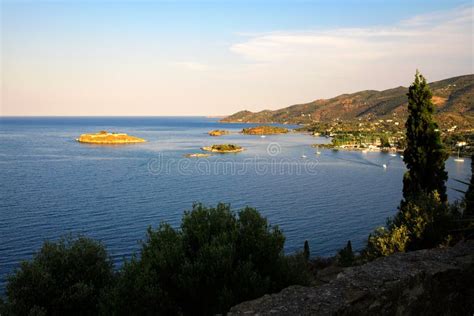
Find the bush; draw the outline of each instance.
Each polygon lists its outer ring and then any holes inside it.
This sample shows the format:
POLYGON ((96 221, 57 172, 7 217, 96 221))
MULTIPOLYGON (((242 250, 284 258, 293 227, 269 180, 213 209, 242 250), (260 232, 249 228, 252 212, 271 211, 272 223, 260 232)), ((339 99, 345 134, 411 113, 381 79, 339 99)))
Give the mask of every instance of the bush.
POLYGON ((8 300, 6 307, 11 314, 28 315, 97 314, 100 296, 104 290, 110 286, 113 279, 113 267, 104 247, 100 243, 84 237, 73 238, 69 236, 61 239, 57 242, 45 242, 39 252, 34 255, 33 260, 22 262, 16 273, 9 277, 6 291, 8 300))
POLYGON ((353 265, 354 263, 355 257, 352 248, 352 247, 350 239, 347 243, 346 247, 342 248, 338 253, 337 258, 338 264, 343 267, 348 267, 353 265))
POLYGON ((368 245, 366 252, 370 258, 389 255, 398 252, 403 252, 436 247, 452 239, 451 233, 456 227, 456 222, 461 216, 457 207, 453 207, 441 201, 437 193, 430 194, 421 194, 417 199, 402 203, 400 207, 399 211, 393 219, 387 221, 387 229, 383 228, 377 229, 374 233, 369 236, 368 245))
POLYGON ((219 204, 214 208, 208 208, 196 203, 191 212, 185 212, 180 229, 176 230, 166 224, 160 225, 156 230, 148 229, 147 238, 143 245, 139 256, 126 263, 120 275, 115 288, 108 296, 105 308, 107 314, 182 314, 205 315, 225 312, 232 306, 242 301, 258 297, 266 293, 277 291, 291 284, 305 284, 309 282, 309 274, 303 254, 287 257, 283 255, 284 236, 278 227, 271 227, 263 217, 253 208, 245 208, 236 215, 230 209, 229 205, 219 204))

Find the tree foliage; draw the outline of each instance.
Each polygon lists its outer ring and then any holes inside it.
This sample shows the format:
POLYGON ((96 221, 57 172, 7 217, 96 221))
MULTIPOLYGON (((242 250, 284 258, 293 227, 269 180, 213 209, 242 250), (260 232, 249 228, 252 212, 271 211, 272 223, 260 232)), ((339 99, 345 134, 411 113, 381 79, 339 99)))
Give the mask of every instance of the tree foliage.
POLYGON ((112 264, 103 246, 96 241, 83 237, 74 238, 70 236, 61 239, 57 242, 45 242, 37 254, 36 253, 31 261, 22 262, 20 267, 15 274, 9 277, 6 292, 8 300, 6 307, 8 314, 17 315, 38 315, 97 314, 100 298, 104 290, 111 285, 113 278, 112 264))
POLYGON ((389 141, 389 137, 386 135, 382 135, 380 138, 381 147, 387 148, 392 146, 391 145, 389 141))
POLYGON ((435 247, 449 240, 460 214, 457 205, 451 206, 447 203, 445 162, 448 155, 442 143, 437 125, 433 118, 435 108, 431 100, 432 95, 425 78, 417 71, 415 79, 408 92, 408 111, 409 115, 406 122, 406 148, 404 152, 404 161, 408 169, 404 176, 403 183, 403 199, 395 217, 387 222, 387 227, 378 229, 369 236, 366 252, 369 258, 389 255, 393 253, 435 247))
POLYGON ((293 284, 308 284, 311 277, 305 255, 301 252, 288 257, 283 254, 285 237, 278 227, 272 226, 255 209, 247 207, 235 214, 227 204, 219 204, 215 207, 207 207, 196 203, 191 212, 185 212, 180 229, 175 229, 164 222, 156 229, 148 229, 146 239, 139 254, 124 264, 118 273, 113 272, 113 267, 104 247, 99 243, 84 237, 66 237, 56 242, 46 242, 31 261, 22 263, 20 268, 9 278, 7 286, 7 300, 4 304, 0 299, 0 313, 10 315, 95 315, 99 314, 110 315, 208 315, 225 312, 235 304, 276 291, 293 284))
POLYGON ((429 194, 435 191, 438 193, 442 202, 447 201, 446 187, 447 173, 445 170, 445 161, 449 157, 441 141, 438 127, 433 118, 435 108, 431 100, 432 94, 425 78, 417 71, 413 84, 409 87, 408 98, 408 110, 409 114, 406 124, 406 136, 407 146, 404 152, 404 160, 408 169, 403 180, 403 194, 405 201, 416 198, 421 193, 429 194))
POLYGON ((303 255, 306 260, 309 260, 310 258, 310 249, 309 244, 307 240, 305 240, 304 245, 303 255))
POLYGON ((456 228, 456 220, 460 219, 460 212, 456 206, 451 206, 442 202, 437 192, 435 192, 431 194, 421 194, 417 198, 402 204, 398 212, 395 217, 387 221, 387 228, 379 228, 373 234, 369 236, 367 252, 370 258, 389 255, 398 252, 410 251, 427 248, 432 248, 441 245, 453 237, 449 233, 456 228))
POLYGON ((278 227, 272 227, 254 208, 245 208, 237 214, 231 212, 229 205, 219 203, 216 208, 195 204, 191 212, 185 212, 179 231, 163 223, 155 230, 150 228, 139 256, 127 263, 120 274, 115 290, 108 296, 108 311, 114 314, 181 314, 204 315, 227 312, 228 308, 242 301, 258 297, 264 294, 277 291, 291 284, 305 284, 310 280, 303 255, 287 257, 283 255, 284 236, 278 227))
POLYGON ((353 265, 354 263, 355 257, 352 249, 352 245, 350 239, 347 243, 346 247, 342 248, 338 253, 337 260, 338 260, 338 264, 343 267, 348 267, 353 265))
POLYGON ((474 217, 474 155, 472 155, 471 158, 471 177, 468 189, 466 192, 465 197, 465 204, 464 217, 474 217))

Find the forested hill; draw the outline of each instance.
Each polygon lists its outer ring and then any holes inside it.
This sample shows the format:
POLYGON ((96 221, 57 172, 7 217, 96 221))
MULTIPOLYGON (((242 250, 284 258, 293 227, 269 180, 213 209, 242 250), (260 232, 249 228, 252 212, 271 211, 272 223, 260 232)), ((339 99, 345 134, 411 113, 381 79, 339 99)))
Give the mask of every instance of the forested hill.
MULTIPOLYGON (((400 86, 395 88, 381 91, 367 90, 349 94, 345 94, 329 99, 320 99, 308 103, 294 105, 274 111, 266 110, 260 112, 240 111, 221 120, 223 122, 273 123, 299 124, 340 120, 346 121, 398 117, 405 118, 407 111, 407 96, 408 88, 400 86)), ((433 94, 433 102, 437 108, 437 119, 443 126, 456 125, 463 127, 474 126, 474 75, 470 74, 430 83, 433 94)))

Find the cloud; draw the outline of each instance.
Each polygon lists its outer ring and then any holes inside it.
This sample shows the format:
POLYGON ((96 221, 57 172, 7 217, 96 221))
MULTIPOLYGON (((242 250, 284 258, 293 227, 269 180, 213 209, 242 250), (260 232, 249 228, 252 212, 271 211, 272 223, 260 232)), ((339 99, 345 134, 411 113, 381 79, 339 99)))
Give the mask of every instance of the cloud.
POLYGON ((445 64, 445 69, 465 67, 465 73, 472 72, 473 34, 473 6, 457 8, 449 11, 432 13, 416 16, 395 25, 361 28, 349 28, 327 29, 308 31, 295 31, 275 32, 250 36, 246 40, 231 46, 230 51, 252 62, 269 67, 273 64, 282 67, 298 67, 313 70, 319 70, 347 71, 351 69, 370 69, 378 65, 384 64, 389 71, 403 64, 432 70, 441 62, 445 64))
POLYGON ((201 63, 190 61, 180 61, 176 62, 172 62, 171 65, 179 67, 187 70, 198 71, 204 71, 209 69, 210 68, 208 65, 201 63))

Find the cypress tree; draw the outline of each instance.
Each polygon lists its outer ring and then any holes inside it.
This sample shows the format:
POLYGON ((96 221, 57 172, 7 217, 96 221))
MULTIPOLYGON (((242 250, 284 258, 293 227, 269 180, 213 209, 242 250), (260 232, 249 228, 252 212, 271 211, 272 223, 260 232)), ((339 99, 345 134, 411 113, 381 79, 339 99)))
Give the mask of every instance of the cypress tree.
POLYGON ((447 174, 445 170, 445 161, 449 157, 441 141, 437 123, 433 119, 435 108, 431 100, 432 94, 426 80, 417 70, 413 84, 409 87, 408 98, 408 110, 409 114, 406 124, 406 132, 407 146, 404 152, 404 161, 408 169, 404 176, 403 183, 403 196, 406 201, 416 199, 420 193, 424 193, 428 194, 434 191, 438 193, 442 202, 447 202, 446 186, 447 174))
POLYGON ((469 217, 474 216, 474 153, 471 157, 471 178, 470 182, 469 187, 465 195, 465 202, 466 204, 464 214, 465 217, 469 217))
POLYGON ((341 249, 338 254, 338 262, 340 266, 347 267, 353 265, 354 261, 354 254, 352 248, 351 242, 350 239, 347 243, 346 247, 341 249))
POLYGON ((310 256, 310 251, 309 244, 307 240, 305 240, 304 245, 304 249, 303 254, 305 259, 308 260, 309 260, 310 256))

